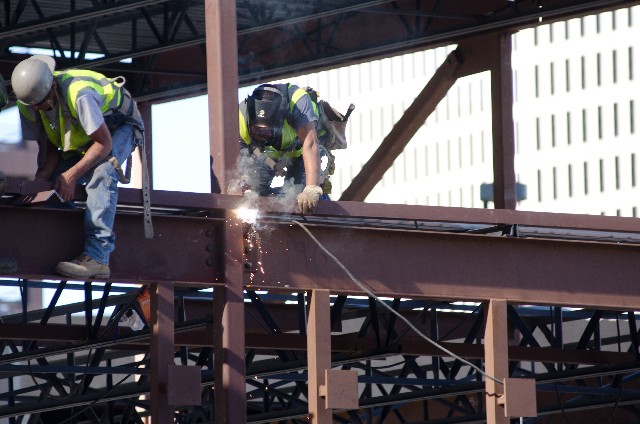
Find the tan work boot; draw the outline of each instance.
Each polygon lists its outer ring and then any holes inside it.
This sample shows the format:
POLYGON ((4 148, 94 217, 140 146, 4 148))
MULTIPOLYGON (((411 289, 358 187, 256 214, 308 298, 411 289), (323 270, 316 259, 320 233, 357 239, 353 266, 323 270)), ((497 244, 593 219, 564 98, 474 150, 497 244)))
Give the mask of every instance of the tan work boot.
POLYGON ((58 263, 55 269, 57 273, 68 277, 85 278, 108 278, 110 275, 110 270, 108 264, 103 264, 84 254, 81 254, 70 262, 62 262, 58 263))

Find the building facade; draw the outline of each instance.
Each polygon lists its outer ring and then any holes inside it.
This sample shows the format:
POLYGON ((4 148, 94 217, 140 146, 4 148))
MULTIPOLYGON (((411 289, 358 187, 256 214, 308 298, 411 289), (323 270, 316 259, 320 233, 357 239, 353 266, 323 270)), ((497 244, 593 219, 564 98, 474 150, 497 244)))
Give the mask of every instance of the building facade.
MULTIPOLYGON (((526 185, 526 198, 517 204, 520 210, 631 216, 637 216, 640 199, 637 173, 640 150, 637 127, 640 86, 637 68, 640 48, 640 6, 544 25, 514 33, 512 59, 514 83, 514 128, 516 148, 515 166, 517 182, 526 185)), ((367 198, 367 202, 480 208, 485 205, 480 196, 480 184, 493 182, 490 74, 484 72, 459 79, 367 198)), ((351 102, 356 105, 347 129, 349 147, 336 152, 336 171, 332 179, 334 200, 339 197, 455 46, 447 46, 308 75, 293 80, 299 84, 312 86, 342 112, 351 102)))

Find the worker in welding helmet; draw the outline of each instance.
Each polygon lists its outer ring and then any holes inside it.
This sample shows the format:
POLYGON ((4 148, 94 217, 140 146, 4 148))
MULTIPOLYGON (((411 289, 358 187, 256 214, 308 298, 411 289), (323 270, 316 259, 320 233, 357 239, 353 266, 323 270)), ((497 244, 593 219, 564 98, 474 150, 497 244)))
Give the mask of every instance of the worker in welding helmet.
POLYGON ((87 70, 72 70, 56 71, 56 61, 50 56, 34 55, 20 62, 13 71, 11 79, 12 89, 16 96, 21 118, 22 135, 25 140, 35 140, 39 145, 38 164, 35 178, 51 182, 62 200, 72 203, 77 185, 83 185, 87 196, 84 221, 85 238, 83 252, 72 260, 58 263, 55 269, 61 275, 77 278, 106 278, 110 276, 109 260, 111 252, 115 249, 115 236, 113 229, 117 203, 118 183, 123 181, 120 165, 127 161, 135 147, 142 142, 143 122, 135 102, 125 88, 123 77, 111 79, 99 73, 87 70))
POLYGON ((240 171, 245 177, 243 184, 263 197, 274 193, 271 184, 277 175, 284 176, 286 182, 293 182, 293 187, 297 190, 296 205, 299 212, 306 213, 314 211, 323 193, 320 178, 320 152, 318 136, 316 129, 318 121, 318 109, 306 90, 292 84, 266 84, 258 86, 239 106, 239 132, 241 155, 239 163, 240 171))

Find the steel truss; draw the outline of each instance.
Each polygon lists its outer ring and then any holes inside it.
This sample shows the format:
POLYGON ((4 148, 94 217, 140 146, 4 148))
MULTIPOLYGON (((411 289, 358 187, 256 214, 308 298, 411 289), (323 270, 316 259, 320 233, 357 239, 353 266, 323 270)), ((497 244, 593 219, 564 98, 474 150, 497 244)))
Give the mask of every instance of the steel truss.
MULTIPOLYGON (((505 1, 497 0, 479 2, 471 0, 456 3, 435 1, 362 0, 304 1, 245 0, 236 2, 239 84, 246 85, 278 79, 294 73, 311 72, 357 62, 361 62, 449 43, 488 32, 508 31, 574 16, 629 6, 638 2, 616 0, 600 1, 547 0, 541 8, 539 2, 524 0, 505 1)), ((62 2, 57 0, 5 1, 0 13, 0 72, 6 79, 24 55, 7 51, 11 46, 52 49, 59 58, 59 67, 89 68, 110 74, 117 73, 126 77, 130 91, 138 101, 156 102, 207 93, 205 50, 205 1, 147 0, 78 1, 62 2)))
MULTIPOLYGON (((267 260, 284 243, 298 263, 317 262, 319 269, 311 268, 320 284, 329 277, 338 283, 331 290, 331 364, 334 369, 359 370, 359 409, 333 412, 334 422, 481 422, 485 420, 484 377, 459 358, 483 368, 486 301, 493 289, 480 283, 475 291, 467 288, 464 296, 458 294, 455 281, 446 281, 455 297, 418 295, 399 280, 385 283, 400 290, 397 296, 386 292, 364 272, 357 260, 350 263, 345 253, 323 236, 323 231, 339 231, 352 241, 348 248, 363 250, 377 238, 395 249, 394 234, 416 251, 414 236, 432 244, 435 236, 447 250, 446 237, 456 238, 456 243, 550 243, 556 255, 563 255, 563 247, 579 245, 587 268, 604 247, 614 249, 618 255, 637 251, 639 232, 631 218, 585 217, 578 227, 564 228, 564 215, 384 205, 368 205, 376 216, 366 216, 358 203, 334 202, 324 205, 317 216, 300 220, 359 277, 371 285, 375 294, 427 336, 457 356, 446 354, 357 287, 310 247, 307 236, 291 223, 301 217, 267 212, 254 224, 243 224, 244 239, 246 408, 247 422, 305 422, 308 418, 308 393, 307 330, 309 299, 316 289, 303 278, 296 286, 284 270, 267 260)), ((131 308, 148 321, 137 299, 142 287, 163 284, 160 280, 133 285, 131 280, 100 282, 52 281, 49 275, 38 275, 41 263, 49 261, 47 255, 36 258, 18 256, 21 277, 2 280, 2 285, 20 288, 21 310, 3 317, 0 329, 3 350, 0 360, 2 384, 0 416, 15 422, 48 423, 52 422, 103 423, 142 422, 151 414, 152 346, 149 324, 136 332, 119 320, 131 308), (30 300, 43 287, 55 292, 45 309, 34 308, 30 300), (61 306, 60 297, 71 292, 81 295, 81 301, 61 306)), ((637 420, 638 410, 638 333, 635 308, 622 307, 632 293, 616 292, 616 301, 596 307, 588 287, 581 293, 573 293, 574 302, 525 302, 527 289, 508 303, 509 375, 536 378, 539 420, 564 418, 577 422, 584 418, 637 420)), ((216 294, 210 284, 185 282, 174 287, 174 364, 199 367, 201 381, 199 406, 175 405, 175 423, 214 423, 216 294)), ((206 239, 207 229, 220 226, 219 212, 207 205, 234 206, 234 196, 204 195, 186 210, 170 206, 181 201, 180 194, 156 194, 155 200, 168 206, 156 214, 159 229, 164 218, 184 234, 192 231, 193 219, 206 239)), ((455 266, 456 258, 426 265, 415 261, 424 255, 391 250, 387 266, 402 279, 415 281, 412 285, 428 287, 433 276, 448 276, 439 269, 455 266), (401 256, 415 263, 410 274, 401 256)), ((0 206, 4 224, 16 212, 49 225, 77 217, 78 211, 59 211, 30 207, 0 206)), ((530 281, 555 278, 555 271, 564 269, 567 286, 590 281, 562 263, 564 256, 530 281)), ((128 256, 139 235, 126 230, 114 263, 122 265, 119 276, 131 272, 121 255, 128 256)), ((173 251, 177 264, 186 256, 199 256, 199 261, 207 263, 206 256, 181 241, 183 252, 173 251)), ((622 268, 610 287, 623 288, 631 268, 622 268)), ((123 206, 118 216, 119 226, 138 214, 123 206)), ((27 231, 17 245, 33 243, 27 231)), ((531 258, 519 258, 516 250, 513 260, 519 266, 531 258)), ((504 264, 493 262, 494 279, 504 264)), ((165 281, 179 281, 181 270, 165 281)), ((468 271, 458 269, 450 275, 464 276, 468 271)), ((459 246, 457 259, 464 256, 465 246, 459 246)), ((479 260, 491 257, 478 249, 479 260)), ((2 233, 13 235, 5 224, 2 233)), ((136 193, 124 190, 123 198, 136 193)), ((213 241, 214 252, 222 247, 213 241)), ((292 258, 280 257, 286 265, 292 258)), ((269 210, 268 200, 262 209, 269 210)))

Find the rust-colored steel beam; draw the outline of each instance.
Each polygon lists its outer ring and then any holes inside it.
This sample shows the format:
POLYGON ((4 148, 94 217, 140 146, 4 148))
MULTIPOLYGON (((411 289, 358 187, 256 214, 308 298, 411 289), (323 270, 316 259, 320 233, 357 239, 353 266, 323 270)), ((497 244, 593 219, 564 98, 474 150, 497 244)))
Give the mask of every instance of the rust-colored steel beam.
MULTIPOLYGON (((640 272, 640 245, 617 243, 603 243, 437 232, 335 227, 309 224, 308 228, 324 247, 339 259, 353 275, 379 296, 459 300, 472 299, 480 301, 501 297, 512 303, 579 306, 633 311, 640 303, 640 294, 637 289, 637 276, 640 272)), ((260 249, 270 254, 260 257, 261 267, 246 279, 255 288, 274 290, 328 289, 333 293, 362 293, 339 266, 301 229, 292 227, 290 223, 274 224, 260 235, 260 249)))
POLYGON ((516 188, 514 159, 515 155, 514 125, 513 114, 513 75, 511 60, 512 43, 511 32, 489 37, 489 45, 493 51, 498 52, 493 57, 491 68, 492 125, 493 142, 494 194, 494 204, 496 209, 516 209, 516 188))
MULTIPOLYGON (((173 281, 183 283, 206 284, 221 283, 217 251, 221 221, 216 219, 159 215, 154 217, 155 237, 151 241, 144 238, 142 215, 118 212, 114 227, 117 235, 116 250, 111 258, 112 280, 133 283, 173 281)), ((18 277, 37 279, 60 279, 53 271, 57 262, 75 257, 82 250, 83 238, 82 210, 0 207, 0 233, 3 241, 0 245, 0 256, 14 257, 18 263, 18 277)))
POLYGON ((363 201, 381 179, 386 171, 392 166, 395 160, 401 153, 416 133, 456 81, 458 69, 463 65, 460 50, 456 49, 444 61, 431 79, 409 107, 367 162, 342 194, 340 200, 363 201))
POLYGON ((236 1, 205 0, 206 49, 207 55, 207 85, 209 112, 209 126, 210 148, 214 171, 222 193, 227 193, 228 173, 234 169, 239 152, 238 137, 238 96, 237 92, 238 82, 238 65, 236 11, 236 1))

